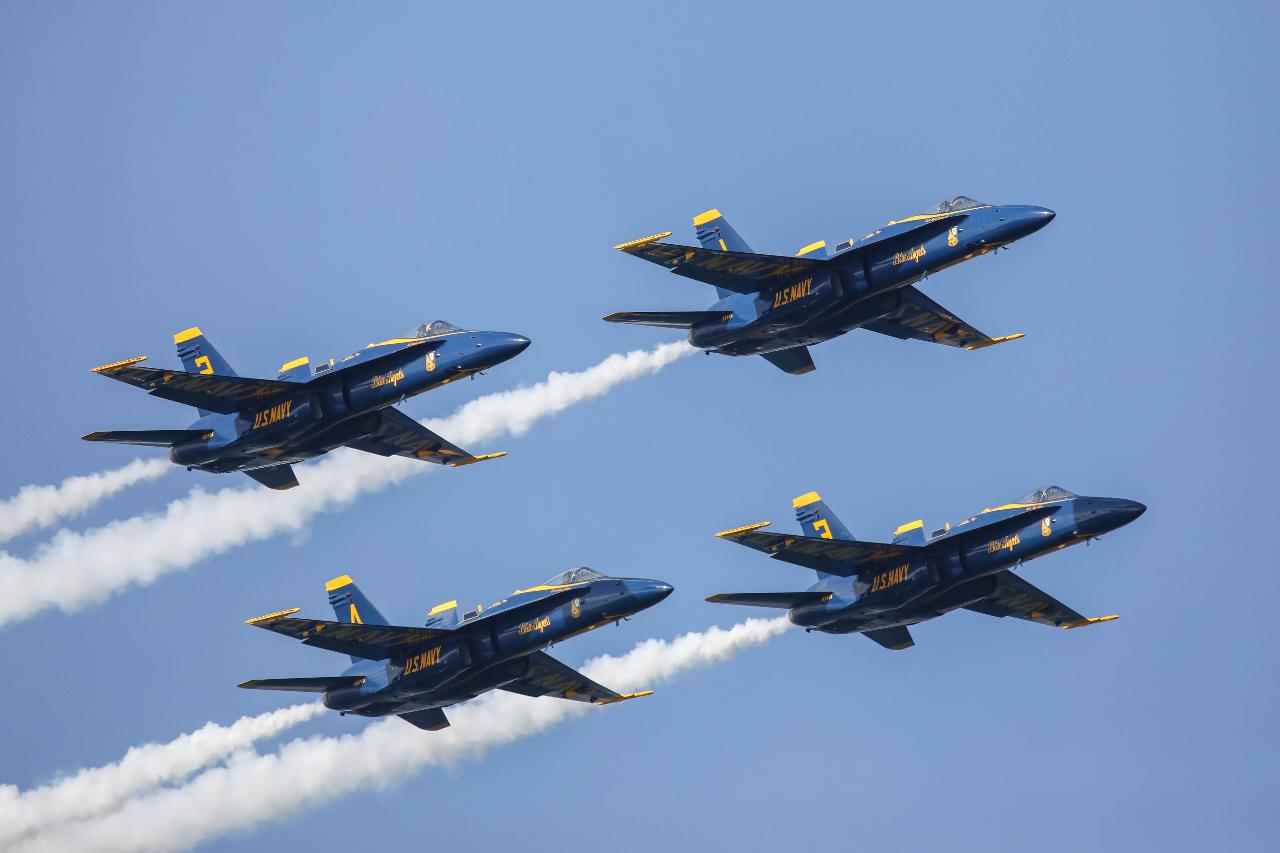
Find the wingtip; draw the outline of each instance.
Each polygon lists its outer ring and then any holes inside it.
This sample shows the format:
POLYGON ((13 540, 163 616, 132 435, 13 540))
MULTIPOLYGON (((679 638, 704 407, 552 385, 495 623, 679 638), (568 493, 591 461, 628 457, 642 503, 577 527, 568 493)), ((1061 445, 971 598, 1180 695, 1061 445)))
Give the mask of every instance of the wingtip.
POLYGON ((1112 614, 1098 617, 1086 617, 1082 620, 1071 623, 1063 626, 1064 629, 1072 629, 1082 627, 1086 627, 1090 625, 1111 621, 1119 618, 1119 614, 1112 614))
POLYGON ((746 525, 716 533, 715 536, 720 537, 727 537, 736 534, 748 532, 768 526, 772 523, 770 520, 762 522, 746 525))
POLYGON ((98 366, 90 370, 94 373, 100 373, 114 369, 129 366, 147 360, 148 356, 145 355, 98 366))
POLYGON ((982 349, 1002 343, 1020 339, 1026 336, 1025 333, 1015 333, 986 340, 967 346, 965 350, 973 351, 982 349))
POLYGON ((254 625, 280 618, 287 617, 300 611, 299 607, 271 613, 245 620, 245 624, 254 625))
POLYGON ((616 250, 626 250, 636 248, 665 238, 671 236, 672 231, 666 231, 648 236, 618 244, 613 247, 616 250))
POLYGON ((503 457, 509 454, 505 451, 478 455, 454 462, 446 463, 448 467, 454 468, 503 457))
POLYGON ((612 704, 646 696, 652 695, 653 690, 646 690, 631 693, 621 694, 613 698, 602 700, 597 704, 603 705, 612 704))

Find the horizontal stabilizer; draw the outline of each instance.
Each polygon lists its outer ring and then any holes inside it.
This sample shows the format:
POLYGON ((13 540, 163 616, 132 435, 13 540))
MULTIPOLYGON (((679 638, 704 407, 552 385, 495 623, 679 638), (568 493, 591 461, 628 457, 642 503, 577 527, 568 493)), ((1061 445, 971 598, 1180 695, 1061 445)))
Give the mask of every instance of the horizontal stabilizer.
POLYGON ((159 447, 169 447, 189 441, 206 440, 214 434, 209 430, 172 430, 98 431, 82 436, 82 439, 88 441, 159 447))
POLYGON ((707 598, 708 602, 783 609, 790 609, 801 605, 818 602, 828 597, 830 593, 814 591, 799 592, 728 593, 715 594, 707 598))
POLYGON ((804 375, 816 369, 808 348, 804 346, 799 346, 767 353, 762 353, 762 357, 776 367, 791 375, 804 375))
POLYGON ((658 327, 687 329, 700 324, 729 319, 733 313, 722 311, 660 311, 658 312, 616 312, 603 318, 606 322, 632 324, 658 327))
POLYGON ((262 485, 275 490, 286 490, 298 486, 299 482, 290 464, 283 464, 262 468, 245 470, 244 473, 257 482, 262 485))
POLYGON ((332 688, 349 685, 362 679, 358 676, 337 676, 335 677, 314 677, 263 679, 249 680, 236 685, 241 688, 250 689, 316 693, 322 693, 332 688))
POLYGON ((908 629, 903 625, 889 628, 879 629, 862 632, 867 637, 883 647, 892 650, 902 650, 914 646, 914 641, 908 629))
POLYGON ((398 715, 402 719, 420 729, 431 731, 438 731, 451 726, 442 708, 430 708, 398 715))
POLYGON ((476 456, 460 448, 430 430, 399 410, 389 406, 379 412, 379 427, 372 435, 347 443, 347 447, 383 456, 397 455, 452 467, 457 467, 504 456, 504 452, 476 456))
POLYGON ((767 526, 769 521, 721 532, 717 536, 769 554, 776 559, 829 574, 849 577, 870 571, 885 562, 918 556, 926 549, 897 544, 841 540, 761 532, 760 528, 767 526))

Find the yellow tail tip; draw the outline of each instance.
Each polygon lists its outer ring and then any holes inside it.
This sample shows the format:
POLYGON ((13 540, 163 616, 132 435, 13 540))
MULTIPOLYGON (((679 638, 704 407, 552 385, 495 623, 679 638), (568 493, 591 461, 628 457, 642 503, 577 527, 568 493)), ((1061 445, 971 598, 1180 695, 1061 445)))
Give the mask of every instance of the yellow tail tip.
POLYGON ((199 327, 191 327, 174 335, 174 344, 180 344, 186 341, 202 335, 203 334, 199 327))
POLYGON ((815 490, 804 494, 793 499, 793 508, 800 508, 822 500, 819 494, 815 490))
POLYGON ((354 583, 353 579, 348 575, 342 575, 326 582, 324 591, 329 592, 354 583))
POLYGON ((712 220, 723 217, 718 209, 710 209, 694 217, 692 221, 694 228, 712 220))

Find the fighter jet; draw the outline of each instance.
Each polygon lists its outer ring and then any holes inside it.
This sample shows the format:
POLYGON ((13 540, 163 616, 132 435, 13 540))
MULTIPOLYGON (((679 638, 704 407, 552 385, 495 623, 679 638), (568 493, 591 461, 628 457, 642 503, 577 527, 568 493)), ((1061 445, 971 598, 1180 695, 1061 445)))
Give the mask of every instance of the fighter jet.
POLYGON ((708 597, 709 602, 788 609, 791 623, 830 634, 861 633, 887 649, 899 650, 915 645, 907 627, 959 608, 998 617, 1011 617, 1067 629, 1113 620, 1117 616, 1085 617, 1020 578, 1013 571, 1029 560, 1098 537, 1133 521, 1147 509, 1140 503, 1124 499, 1078 496, 1057 486, 1039 488, 1011 503, 989 508, 955 525, 947 524, 926 536, 921 519, 898 527, 891 543, 857 541, 816 492, 794 499, 796 517, 807 536, 760 532, 769 521, 722 532, 716 535, 769 554, 775 559, 816 570, 818 583, 801 592, 730 593, 708 597))
POLYGON ((860 327, 901 339, 913 339, 973 350, 1023 337, 1022 333, 990 338, 923 294, 915 285, 931 273, 1000 249, 1041 229, 1056 216, 1042 206, 990 205, 960 196, 939 203, 921 214, 893 221, 861 238, 845 240, 829 252, 823 240, 804 247, 793 257, 754 253, 718 210, 709 210, 692 219, 701 248, 662 243, 671 231, 620 244, 614 248, 664 267, 678 275, 715 286, 718 299, 702 311, 619 312, 604 317, 609 322, 687 329, 691 345, 707 351, 737 356, 758 354, 779 368, 796 376, 816 369, 807 347, 860 327))
POLYGON ((563 572, 541 584, 517 591, 486 608, 479 606, 459 616, 456 599, 430 609, 424 627, 392 627, 347 575, 333 579, 325 585, 337 622, 294 617, 296 608, 247 620, 249 624, 298 639, 307 645, 349 655, 353 664, 338 676, 247 680, 241 688, 322 693, 326 708, 373 718, 395 714, 420 729, 437 730, 450 726, 443 709, 497 688, 533 697, 550 696, 597 704, 609 704, 649 694, 653 691, 620 694, 598 684, 542 651, 545 647, 609 623, 617 623, 667 598, 673 587, 657 580, 607 577, 586 567, 563 572))
POLYGON ((384 456, 397 455, 456 467, 499 457, 506 453, 471 455, 393 407, 409 397, 483 371, 521 353, 531 342, 523 336, 501 332, 464 330, 441 320, 419 326, 407 335, 369 344, 362 350, 312 366, 307 356, 284 363, 276 380, 239 377, 199 328, 189 328, 173 337, 185 371, 139 367, 146 355, 93 368, 94 372, 146 390, 152 395, 195 407, 200 417, 186 429, 92 432, 84 440, 169 448, 170 461, 189 469, 220 473, 241 471, 268 488, 283 490, 299 485, 291 465, 345 446, 384 456))

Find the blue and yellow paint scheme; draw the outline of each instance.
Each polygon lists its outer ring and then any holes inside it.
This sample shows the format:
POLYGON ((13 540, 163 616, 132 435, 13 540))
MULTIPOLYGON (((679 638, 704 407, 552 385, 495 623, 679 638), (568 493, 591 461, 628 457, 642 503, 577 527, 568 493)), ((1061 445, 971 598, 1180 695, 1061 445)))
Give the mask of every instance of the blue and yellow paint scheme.
POLYGON ((700 248, 664 243, 669 231, 621 244, 613 248, 664 267, 678 275, 715 286, 719 299, 702 311, 618 312, 603 318, 610 322, 688 329, 689 343, 705 351, 737 356, 760 355, 783 371, 798 375, 815 369, 808 347, 860 327, 905 340, 912 339, 974 350, 1023 337, 1022 333, 992 337, 977 330, 929 298, 915 286, 927 276, 961 262, 996 251, 1041 229, 1055 217, 1053 211, 1038 206, 985 204, 961 195, 939 203, 921 214, 894 221, 862 237, 843 241, 829 251, 824 240, 811 243, 792 256, 755 254, 717 209, 693 218, 700 248))
POLYGON ((200 418, 185 430, 96 431, 82 437, 88 441, 167 447, 171 461, 186 468, 218 473, 242 472, 268 488, 285 489, 299 485, 291 465, 344 446, 384 456, 397 455, 455 467, 506 455, 502 453, 474 455, 456 446, 395 408, 402 400, 465 377, 472 377, 521 353, 531 343, 524 336, 501 332, 465 330, 442 321, 423 324, 406 335, 370 344, 356 352, 312 366, 307 356, 284 363, 274 380, 239 377, 199 328, 190 328, 173 336, 183 371, 142 367, 145 356, 99 366, 92 371, 146 390, 152 395, 195 407, 200 418))
POLYGON ((348 575, 330 580, 325 587, 337 621, 298 618, 294 608, 247 620, 249 624, 301 640, 304 644, 349 655, 353 664, 338 676, 250 680, 239 684, 241 688, 322 693, 325 706, 340 712, 370 717, 397 715, 421 729, 438 730, 450 725, 443 709, 495 689, 536 697, 547 696, 597 704, 609 704, 646 695, 652 691, 620 694, 595 682, 543 652, 547 646, 610 623, 618 623, 668 597, 673 587, 657 580, 609 577, 585 567, 565 571, 541 584, 516 591, 495 603, 460 614, 456 599, 431 608, 422 627, 391 626, 348 575))
POLYGON ((788 609, 791 622, 807 629, 836 634, 861 633, 888 649, 905 649, 915 644, 907 627, 959 608, 998 617, 1008 616, 1060 628, 1075 628, 1111 620, 1117 616, 1085 617, 1020 578, 1014 571, 1027 561, 1100 536, 1135 520, 1147 509, 1140 503, 1125 499, 1079 496, 1055 485, 1036 490, 1013 502, 986 509, 971 518, 926 532, 921 519, 898 526, 890 543, 857 541, 816 492, 800 496, 793 503, 802 536, 761 531, 770 521, 720 532, 717 536, 769 554, 775 559, 815 570, 818 582, 801 592, 727 593, 708 597, 709 602, 788 609))

